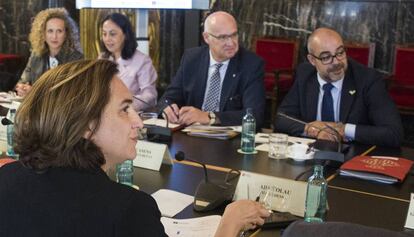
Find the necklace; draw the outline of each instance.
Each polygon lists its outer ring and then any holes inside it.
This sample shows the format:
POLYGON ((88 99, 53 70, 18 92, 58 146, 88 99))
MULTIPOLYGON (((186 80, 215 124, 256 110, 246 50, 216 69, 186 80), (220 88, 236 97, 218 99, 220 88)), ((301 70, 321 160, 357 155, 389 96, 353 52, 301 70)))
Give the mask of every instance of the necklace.
POLYGON ((50 68, 54 68, 58 66, 58 60, 54 57, 49 57, 49 62, 50 68))

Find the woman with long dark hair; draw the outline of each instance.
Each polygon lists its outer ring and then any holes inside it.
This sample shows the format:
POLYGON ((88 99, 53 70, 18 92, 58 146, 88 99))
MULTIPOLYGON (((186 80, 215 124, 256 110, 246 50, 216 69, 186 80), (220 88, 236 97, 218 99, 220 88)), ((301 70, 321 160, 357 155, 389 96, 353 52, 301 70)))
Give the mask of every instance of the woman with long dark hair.
POLYGON ((118 13, 114 13, 106 16, 102 21, 101 27, 102 29, 101 53, 100 58, 108 59, 117 63, 118 64, 119 76, 133 95, 141 100, 134 100, 134 108, 137 110, 143 110, 156 106, 157 97, 156 84, 157 74, 152 64, 151 58, 144 54, 137 49, 137 44, 131 24, 127 17, 118 13))

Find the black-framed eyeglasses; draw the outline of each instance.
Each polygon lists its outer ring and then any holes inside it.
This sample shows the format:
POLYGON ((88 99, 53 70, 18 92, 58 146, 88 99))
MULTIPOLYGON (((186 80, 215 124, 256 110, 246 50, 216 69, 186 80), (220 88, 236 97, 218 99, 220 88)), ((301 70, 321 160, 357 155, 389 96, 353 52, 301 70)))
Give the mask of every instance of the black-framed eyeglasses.
POLYGON ((341 60, 345 58, 346 54, 346 50, 343 48, 337 52, 333 55, 329 54, 325 55, 324 54, 319 57, 314 55, 310 53, 309 54, 313 57, 319 60, 320 60, 323 65, 327 65, 332 63, 335 57, 337 60, 341 60))
POLYGON ((232 34, 228 35, 219 35, 217 36, 213 34, 209 33, 208 34, 213 37, 222 42, 225 42, 229 39, 233 40, 238 38, 238 33, 237 31, 232 34))

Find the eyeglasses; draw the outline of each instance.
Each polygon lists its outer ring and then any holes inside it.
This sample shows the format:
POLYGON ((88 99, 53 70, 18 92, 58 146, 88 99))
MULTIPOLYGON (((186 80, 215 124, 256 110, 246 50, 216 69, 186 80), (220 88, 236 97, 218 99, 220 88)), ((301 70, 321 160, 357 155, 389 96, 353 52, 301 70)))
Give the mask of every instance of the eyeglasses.
POLYGON ((238 33, 237 31, 232 34, 228 35, 219 35, 217 36, 210 33, 207 33, 211 36, 222 42, 226 42, 229 39, 233 40, 238 38, 238 33))
POLYGON ((346 53, 345 49, 342 49, 333 55, 329 54, 327 55, 323 55, 319 57, 316 56, 310 53, 311 56, 319 60, 320 60, 323 65, 327 65, 332 63, 335 57, 337 60, 341 60, 345 58, 346 54, 346 53))

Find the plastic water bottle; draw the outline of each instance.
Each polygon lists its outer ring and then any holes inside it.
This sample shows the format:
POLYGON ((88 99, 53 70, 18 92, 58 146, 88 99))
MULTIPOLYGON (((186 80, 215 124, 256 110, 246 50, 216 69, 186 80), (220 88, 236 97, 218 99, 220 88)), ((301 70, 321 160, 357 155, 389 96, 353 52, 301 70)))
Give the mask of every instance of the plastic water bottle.
POLYGON ((314 168, 314 172, 312 176, 308 180, 306 199, 305 214, 305 222, 324 222, 326 215, 327 190, 327 182, 323 175, 323 166, 317 164, 314 168))
POLYGON ((134 185, 133 184, 133 164, 132 160, 127 160, 117 166, 117 170, 116 174, 117 182, 123 184, 130 186, 134 185))
MULTIPOLYGON (((17 154, 15 153, 13 148, 14 144, 13 138, 14 132, 14 124, 11 124, 7 125, 7 150, 6 152, 7 156, 13 157, 17 158, 17 154)), ((9 120, 13 123, 14 123, 16 111, 16 109, 10 109, 9 114, 9 120)))
POLYGON ((241 151, 244 152, 249 153, 254 152, 255 148, 255 139, 256 125, 256 121, 252 113, 252 109, 248 107, 246 114, 243 118, 242 123, 241 146, 241 151))

